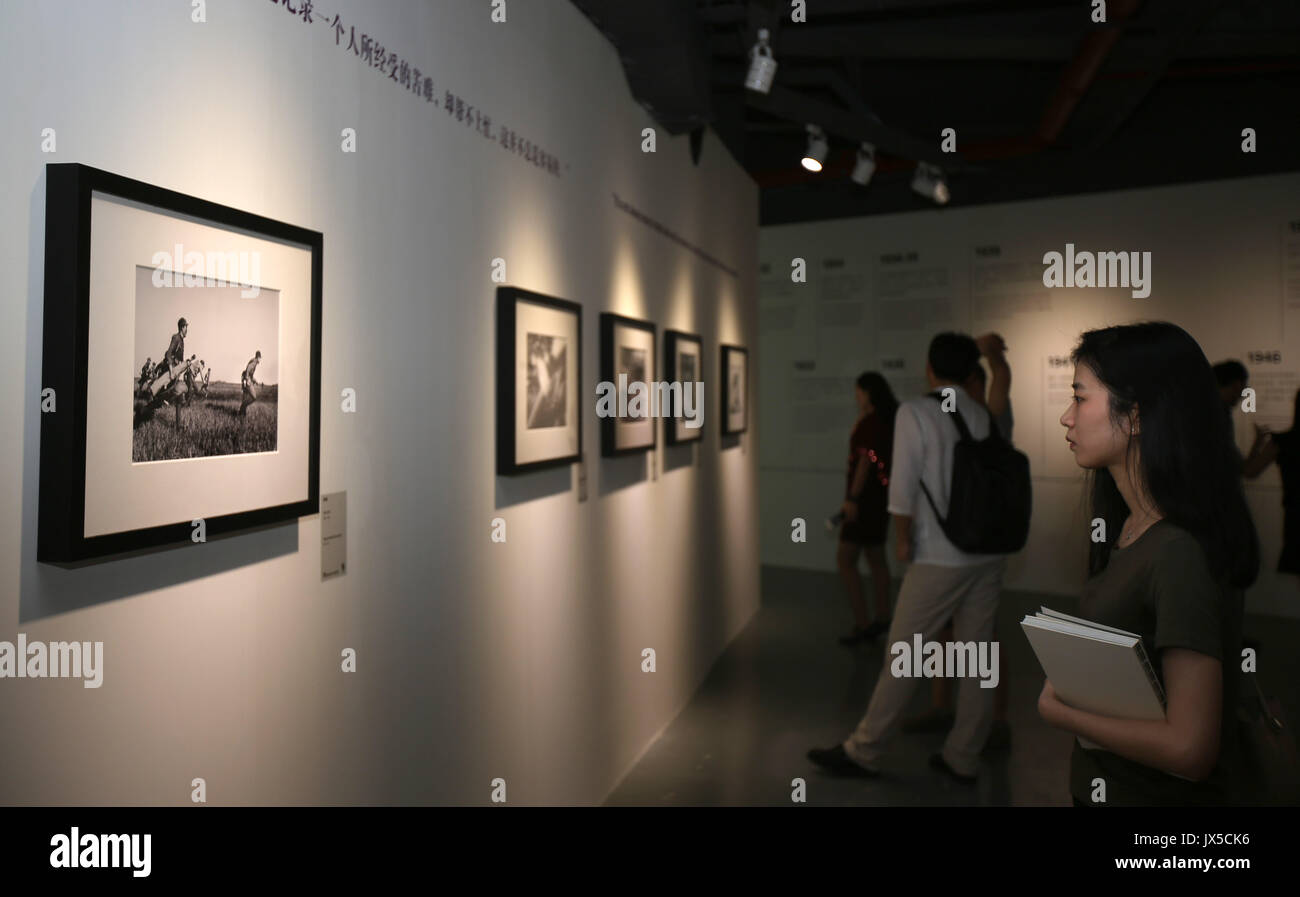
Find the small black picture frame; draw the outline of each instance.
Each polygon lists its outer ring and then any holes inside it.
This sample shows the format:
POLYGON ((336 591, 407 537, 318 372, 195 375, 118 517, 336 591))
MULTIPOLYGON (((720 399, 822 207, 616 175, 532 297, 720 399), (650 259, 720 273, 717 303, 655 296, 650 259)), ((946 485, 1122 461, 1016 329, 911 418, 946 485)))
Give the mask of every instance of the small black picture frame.
MULTIPOLYGON (((687 383, 701 382, 706 385, 701 389, 707 389, 707 381, 704 375, 704 354, 702 338, 698 334, 666 328, 664 336, 664 379, 672 383, 680 383, 683 391, 687 388, 687 383), (692 374, 680 370, 680 348, 695 348, 696 371, 692 374)), ((664 420, 665 445, 678 445, 700 441, 703 437, 703 427, 687 427, 678 418, 665 415, 664 420)), ((694 400, 696 408, 702 409, 700 400, 703 396, 696 396, 694 400)))
POLYGON ((737 435, 746 431, 748 423, 748 391, 749 369, 747 349, 740 346, 724 344, 720 346, 720 391, 721 399, 719 413, 721 424, 721 432, 723 436, 737 435), (732 405, 736 402, 740 403, 738 412, 732 405))
POLYGON ((576 462, 581 458, 582 434, 582 306, 577 303, 515 287, 502 286, 497 289, 497 475, 512 476, 576 462), (532 333, 529 328, 561 330, 565 333, 532 333), (562 352, 558 365, 546 363, 562 352), (563 418, 563 426, 550 425, 563 418), (531 367, 535 360, 539 366, 534 372, 531 367))
MULTIPOLYGON (((617 457, 653 450, 657 444, 657 428, 655 418, 648 413, 649 392, 653 387, 655 375, 657 328, 652 322, 628 317, 605 311, 601 316, 601 379, 603 384, 613 384, 615 412, 618 404, 618 376, 621 370, 627 374, 626 367, 620 360, 624 353, 630 353, 645 369, 639 381, 629 376, 626 381, 629 387, 634 382, 646 383, 647 416, 644 421, 627 422, 614 414, 601 416, 602 457, 617 457), (617 344, 621 334, 632 337, 640 346, 617 344)), ((597 408, 602 407, 598 399, 597 408)))
MULTIPOLYGON (((224 535, 319 513, 321 349, 323 234, 78 163, 47 164, 42 390, 53 390, 54 410, 41 414, 41 427, 37 561, 69 567, 149 549, 191 544, 224 535), (280 464, 293 471, 292 488, 253 483, 222 505, 247 509, 204 515, 200 504, 210 504, 209 456, 188 456, 180 459, 193 491, 171 489, 168 508, 133 519, 166 521, 116 528, 101 515, 92 522, 87 512, 129 504, 114 499, 124 488, 136 501, 149 502, 153 494, 136 479, 122 488, 100 476, 88 477, 88 451, 114 469, 133 471, 137 460, 130 445, 124 459, 117 442, 87 445, 88 429, 99 434, 102 420, 112 421, 108 431, 119 435, 123 427, 117 403, 92 402, 94 395, 125 393, 126 369, 89 370, 92 344, 101 357, 130 358, 137 347, 90 325, 95 315, 132 292, 92 277, 92 246, 100 235, 117 239, 107 223, 96 225, 93 219, 111 206, 154 223, 139 232, 166 232, 197 226, 209 228, 213 247, 227 240, 296 254, 292 307, 299 347, 305 339, 307 359, 296 347, 291 366, 277 355, 277 378, 292 367, 294 448, 259 454, 249 451, 240 471, 262 470, 259 464, 280 464), (275 503, 259 505, 258 492, 278 495, 275 503), (172 510, 193 504, 194 516, 172 510)), ((137 263, 129 250, 116 257, 94 259, 118 275, 137 263)), ((281 441, 280 380, 276 380, 273 430, 281 441)), ((225 279, 222 285, 235 289, 255 282, 225 279)), ((178 427, 183 419, 179 399, 174 410, 178 427)), ((176 278, 181 278, 179 257, 175 262, 176 278)), ((180 379, 173 368, 168 383, 180 379)), ((137 424, 129 421, 131 440, 137 424)))

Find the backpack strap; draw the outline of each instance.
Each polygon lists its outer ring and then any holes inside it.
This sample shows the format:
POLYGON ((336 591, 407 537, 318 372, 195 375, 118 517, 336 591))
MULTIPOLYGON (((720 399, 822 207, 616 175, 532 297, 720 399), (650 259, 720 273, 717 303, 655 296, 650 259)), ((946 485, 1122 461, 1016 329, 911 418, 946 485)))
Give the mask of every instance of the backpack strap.
MULTIPOLYGON (((973 437, 959 410, 955 406, 955 398, 953 412, 944 412, 951 415, 958 429, 962 441, 972 441, 973 437)), ((985 405, 984 409, 989 418, 989 437, 1001 441, 1003 437, 991 411, 985 405)), ((929 394, 930 397, 942 402, 944 398, 940 391, 936 391, 929 394)))
MULTIPOLYGON (((946 534, 947 520, 939 512, 931 494, 922 477, 918 481, 936 519, 946 534)), ((972 438, 968 428, 959 411, 955 407, 952 416, 957 426, 960 436, 964 441, 972 438)), ((941 391, 936 391, 929 394, 930 397, 942 403, 944 397, 941 391)))
POLYGON ((925 496, 932 510, 937 521, 940 523, 941 529, 944 529, 946 535, 947 519, 940 515, 932 497, 923 479, 918 481, 925 496))
MULTIPOLYGON (((973 438, 960 412, 955 406, 955 397, 954 400, 954 409, 950 414, 956 424, 960 436, 963 441, 969 441, 973 438)), ((929 394, 929 396, 942 403, 944 401, 944 397, 940 391, 936 391, 929 394)))

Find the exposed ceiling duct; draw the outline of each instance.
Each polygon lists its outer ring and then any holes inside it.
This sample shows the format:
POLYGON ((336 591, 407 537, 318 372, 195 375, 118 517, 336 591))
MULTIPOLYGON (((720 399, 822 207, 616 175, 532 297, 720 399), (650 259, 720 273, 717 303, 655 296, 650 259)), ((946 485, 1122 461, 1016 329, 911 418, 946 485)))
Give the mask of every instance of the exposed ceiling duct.
POLYGON ((695 0, 573 0, 574 4, 603 32, 618 50, 632 94, 670 134, 686 133, 707 125, 712 117, 710 71, 711 50, 707 26, 698 18, 695 0))
POLYGON ((1108 0, 1105 22, 1091 3, 1074 0, 816 0, 807 4, 807 21, 793 22, 789 0, 573 0, 619 51, 631 92, 670 134, 692 133, 691 154, 711 151, 700 130, 707 125, 759 184, 763 224, 920 209, 924 205, 909 187, 920 162, 951 176, 953 206, 1271 173, 1300 167, 1300 19, 1297 0, 1108 0), (777 70, 767 92, 744 87, 760 29, 767 29, 777 70), (824 130, 829 146, 823 165, 814 173, 800 166, 810 125, 824 130), (865 184, 851 180, 863 143, 873 147, 873 174, 865 184), (1246 125, 1261 135, 1257 148, 1244 154, 1239 145, 1246 125))

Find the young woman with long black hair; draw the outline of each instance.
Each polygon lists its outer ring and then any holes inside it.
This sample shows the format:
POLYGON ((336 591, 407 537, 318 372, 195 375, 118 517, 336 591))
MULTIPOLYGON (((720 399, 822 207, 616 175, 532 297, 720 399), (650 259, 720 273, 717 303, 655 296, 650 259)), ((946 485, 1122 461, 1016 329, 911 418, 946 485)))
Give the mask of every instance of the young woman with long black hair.
POLYGON ((1106 539, 1090 543, 1089 577, 1082 596, 1080 617, 1139 634, 1166 693, 1166 719, 1158 721, 1121 720, 1064 705, 1048 680, 1037 703, 1044 720, 1101 747, 1084 750, 1077 737, 1071 760, 1070 787, 1076 805, 1186 805, 1226 803, 1230 796, 1228 776, 1234 757, 1235 698, 1240 669, 1243 590, 1256 579, 1260 561, 1257 534, 1245 502, 1235 450, 1225 426, 1214 374, 1200 347, 1184 330, 1170 323, 1154 322, 1087 331, 1075 351, 1074 397, 1060 421, 1078 466, 1091 470, 1091 519, 1104 521, 1106 539))
POLYGON ((849 645, 887 632, 890 624, 890 575, 884 549, 888 524, 888 481, 894 424, 898 403, 886 380, 878 372, 865 372, 857 380, 855 390, 859 413, 850 441, 842 524, 837 552, 837 564, 856 621, 852 633, 841 638, 841 643, 849 645), (868 623, 857 556, 865 551, 872 578, 876 618, 868 623))

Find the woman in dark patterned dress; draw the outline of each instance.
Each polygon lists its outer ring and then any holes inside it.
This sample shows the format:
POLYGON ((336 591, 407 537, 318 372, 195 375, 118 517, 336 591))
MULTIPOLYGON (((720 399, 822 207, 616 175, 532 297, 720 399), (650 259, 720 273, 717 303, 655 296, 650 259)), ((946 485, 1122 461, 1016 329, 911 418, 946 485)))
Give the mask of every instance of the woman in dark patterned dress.
POLYGON ((858 378, 855 388, 859 416, 850 438, 845 497, 842 510, 844 518, 839 537, 837 556, 838 567, 855 619, 854 631, 840 639, 842 644, 851 645, 888 631, 890 623, 890 575, 884 548, 888 524, 888 484, 894 420, 898 404, 886 380, 877 372, 866 372, 858 378), (872 577, 875 605, 875 619, 868 623, 858 563, 859 552, 865 552, 872 577))

